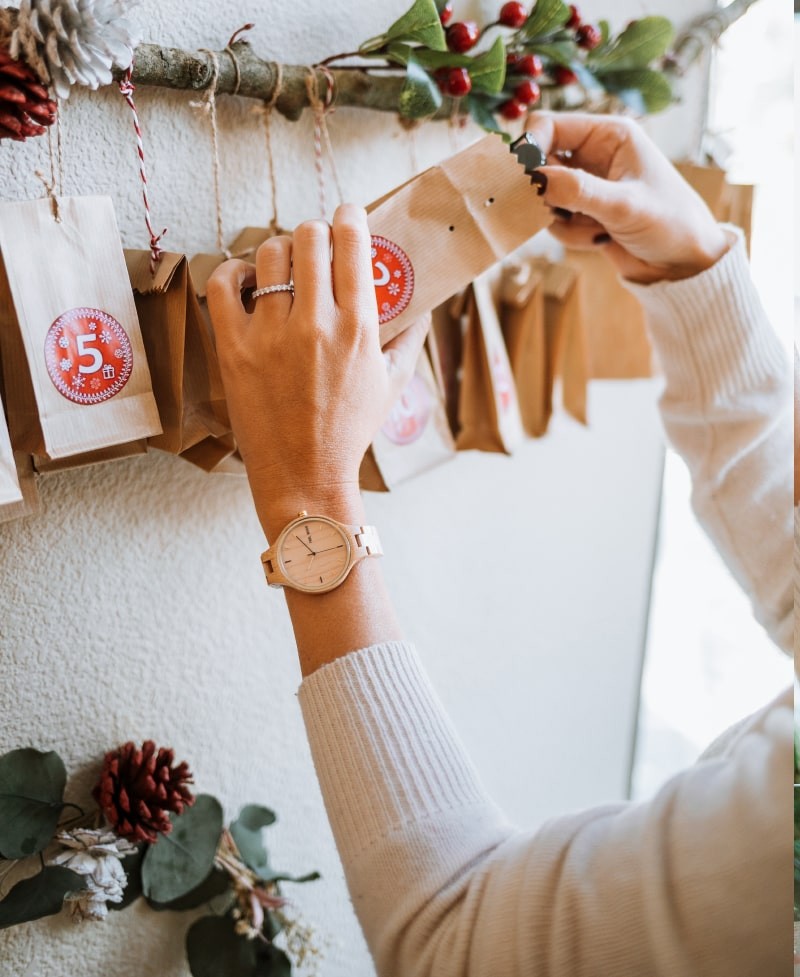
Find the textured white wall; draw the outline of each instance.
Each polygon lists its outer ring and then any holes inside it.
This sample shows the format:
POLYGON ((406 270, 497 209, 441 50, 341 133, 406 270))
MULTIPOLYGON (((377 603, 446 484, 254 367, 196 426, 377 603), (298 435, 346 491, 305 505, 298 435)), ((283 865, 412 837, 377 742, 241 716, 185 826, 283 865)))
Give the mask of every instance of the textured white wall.
MULTIPOLYGON (((319 867, 323 881, 291 891, 327 946, 324 977, 368 977, 373 972, 350 905, 315 780, 295 697, 299 674, 283 599, 265 588, 258 558, 263 542, 244 482, 205 474, 156 451, 144 457, 41 479, 43 513, 25 522, 0 527, 0 752, 22 745, 59 750, 72 774, 68 795, 79 801, 91 785, 104 750, 128 738, 171 744, 194 769, 198 789, 219 795, 231 817, 244 802, 259 801, 277 808, 281 819, 270 832, 275 863, 295 872, 319 867)), ((620 797, 624 792, 634 721, 661 463, 654 383, 594 384, 589 432, 559 417, 548 439, 528 443, 515 458, 469 454, 386 497, 369 497, 367 508, 385 538, 387 572, 402 616, 493 794, 524 825, 579 806, 620 797)), ((139 8, 146 39, 189 47, 220 47, 241 23, 256 21, 252 41, 257 52, 290 62, 311 62, 378 32, 407 6, 406 0, 379 3, 311 0, 302 5, 251 0, 146 3, 139 8)), ((0 934, 0 975, 175 977, 185 974, 183 935, 191 916, 152 912, 139 904, 101 924, 75 927, 59 917, 0 934)), ((208 125, 181 94, 143 90, 136 93, 145 134, 155 224, 169 226, 168 248, 190 252, 214 250, 214 217, 208 125)), ((145 246, 131 119, 119 94, 76 94, 64 109, 67 193, 107 193, 113 196, 125 245, 145 246)), ((409 139, 393 118, 341 110, 330 120, 345 195, 364 203, 410 176, 409 139)), ((229 236, 270 216, 262 131, 247 102, 219 99, 225 225, 229 236)), ((297 124, 275 122, 281 221, 286 227, 317 214, 311 127, 307 117, 297 124)), ((23 146, 0 144, 0 185, 7 200, 37 195, 34 171, 45 163, 45 139, 23 146)), ((687 85, 684 104, 659 121, 654 131, 673 154, 689 150, 701 117, 700 85, 687 85)), ((593 2, 583 4, 587 14, 610 15, 616 25, 649 9, 685 21, 703 3, 593 2)), ((434 163, 465 141, 439 125, 418 134, 419 165, 434 163)))

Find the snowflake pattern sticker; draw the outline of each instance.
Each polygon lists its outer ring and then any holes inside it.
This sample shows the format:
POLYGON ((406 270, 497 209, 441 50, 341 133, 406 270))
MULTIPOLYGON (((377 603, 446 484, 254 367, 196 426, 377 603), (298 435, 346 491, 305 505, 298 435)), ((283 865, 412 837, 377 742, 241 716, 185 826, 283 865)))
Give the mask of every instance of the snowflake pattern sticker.
POLYGON ((133 353, 129 338, 121 324, 107 313, 97 309, 81 307, 66 311, 55 320, 48 331, 45 341, 45 360, 49 376, 57 389, 66 399, 81 405, 98 404, 118 394, 129 380, 133 366, 133 353))
POLYGON ((414 289, 414 271, 410 260, 406 254, 399 246, 385 238, 373 235, 371 239, 372 246, 371 251, 374 281, 379 314, 379 322, 382 324, 393 319, 405 310, 411 301, 414 289))
POLYGON ((408 445, 418 440, 425 431, 431 416, 433 405, 433 400, 427 385, 419 375, 415 374, 392 409, 382 429, 383 434, 393 443, 399 445, 408 445))

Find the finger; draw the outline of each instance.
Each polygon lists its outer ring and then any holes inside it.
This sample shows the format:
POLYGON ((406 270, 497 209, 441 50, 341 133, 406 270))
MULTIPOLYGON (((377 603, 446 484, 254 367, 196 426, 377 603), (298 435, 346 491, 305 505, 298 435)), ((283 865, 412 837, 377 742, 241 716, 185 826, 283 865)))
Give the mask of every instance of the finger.
POLYGON ((238 259, 231 259, 220 264, 208 279, 206 295, 210 315, 215 333, 218 337, 225 338, 233 330, 239 330, 250 319, 242 303, 242 290, 256 284, 254 266, 238 259))
POLYGON ((624 226, 632 214, 632 181, 616 181, 606 180, 589 173, 582 169, 558 166, 545 166, 538 171, 546 176, 547 181, 543 198, 545 203, 554 208, 561 208, 590 217, 610 229, 624 226))
MULTIPOLYGON (((337 210, 334 216, 332 228, 333 252, 333 285, 335 302, 339 309, 359 316, 376 308, 370 248, 370 234, 364 208, 349 204, 343 204, 337 210)), ((377 315, 371 317, 377 327, 377 315)))
POLYGON ((403 332, 394 338, 383 348, 383 352, 390 380, 391 397, 390 401, 393 405, 409 383, 413 375, 432 321, 430 312, 417 319, 403 332))
POLYGON ((598 224, 593 228, 578 225, 574 227, 562 222, 557 222, 549 226, 550 233, 568 249, 586 251, 601 251, 613 262, 621 276, 642 282, 652 270, 615 241, 598 224))
POLYGON ((620 142, 629 137, 633 125, 629 120, 614 116, 606 117, 585 113, 558 113, 541 110, 532 113, 526 127, 546 154, 565 152, 579 153, 588 140, 594 136, 603 136, 620 142))
MULTIPOLYGON (((279 235, 268 239, 260 245, 256 253, 256 268, 258 287, 260 288, 272 285, 285 284, 291 282, 292 239, 287 235, 279 235)), ((288 292, 279 292, 261 296, 256 299, 256 308, 260 316, 268 315, 283 323, 288 317, 292 306, 292 295, 288 292)))
POLYGON ((596 240, 605 234, 603 227, 595 222, 590 225, 584 224, 573 224, 560 221, 556 221, 549 228, 551 234, 561 243, 568 248, 584 250, 594 249, 609 242, 606 240, 596 240))
POLYGON ((303 320, 315 325, 324 325, 326 315, 332 319, 334 310, 331 258, 331 232, 328 223, 318 219, 302 223, 295 231, 292 240, 292 262, 295 291, 294 308, 303 320), (321 315, 324 321, 318 321, 321 315))

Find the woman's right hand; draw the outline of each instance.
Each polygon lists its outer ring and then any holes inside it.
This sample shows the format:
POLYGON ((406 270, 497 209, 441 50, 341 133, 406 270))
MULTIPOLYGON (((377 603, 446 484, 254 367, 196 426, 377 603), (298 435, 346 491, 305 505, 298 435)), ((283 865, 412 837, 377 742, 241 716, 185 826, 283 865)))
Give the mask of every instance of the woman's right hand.
POLYGON ((729 240, 699 195, 694 191, 638 125, 630 120, 620 117, 538 111, 531 116, 528 128, 546 155, 558 161, 538 169, 547 179, 543 200, 550 206, 572 214, 560 214, 550 230, 565 246, 582 249, 603 248, 626 279, 643 283, 692 277, 715 264, 729 248, 729 240))

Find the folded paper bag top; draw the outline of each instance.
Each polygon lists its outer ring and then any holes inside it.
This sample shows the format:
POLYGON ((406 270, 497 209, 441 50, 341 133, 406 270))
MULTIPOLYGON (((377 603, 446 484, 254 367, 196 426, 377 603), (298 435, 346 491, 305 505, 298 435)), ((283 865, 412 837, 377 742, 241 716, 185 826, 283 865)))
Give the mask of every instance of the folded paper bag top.
POLYGON ((383 344, 403 331, 415 318, 437 306, 553 222, 552 213, 538 195, 524 167, 498 136, 490 135, 419 175, 367 207, 373 239, 372 256, 383 344))

